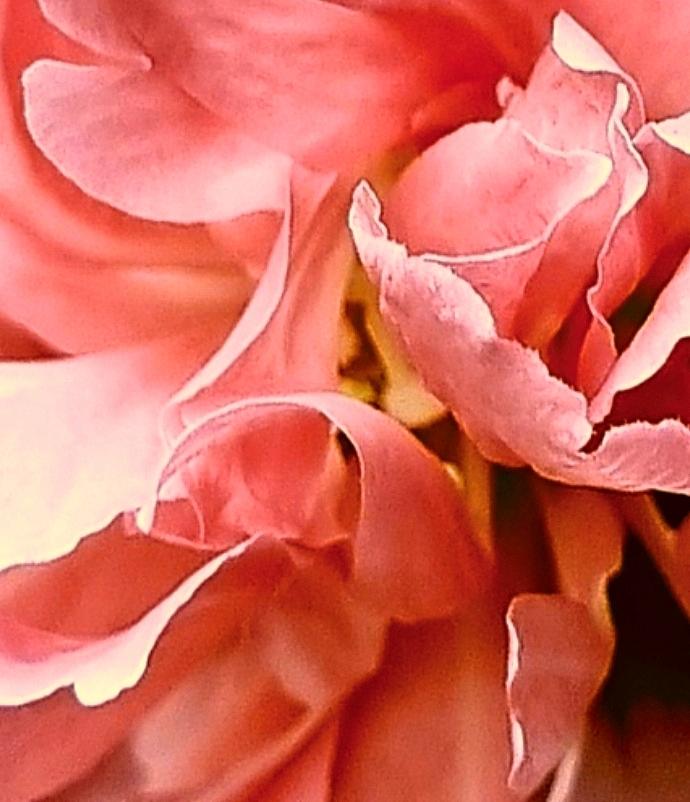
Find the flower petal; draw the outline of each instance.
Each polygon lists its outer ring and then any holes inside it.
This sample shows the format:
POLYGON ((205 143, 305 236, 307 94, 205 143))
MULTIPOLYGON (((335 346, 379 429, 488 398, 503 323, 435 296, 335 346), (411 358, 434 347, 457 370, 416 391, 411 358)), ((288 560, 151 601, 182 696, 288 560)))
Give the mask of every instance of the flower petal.
MULTIPOLYGON (((305 539, 309 533, 293 526, 295 520, 307 521, 305 510, 311 508, 297 489, 303 480, 315 489, 317 509, 334 509, 330 493, 348 491, 350 509, 359 509, 359 521, 344 531, 342 521, 335 531, 323 526, 318 536, 323 544, 347 534, 351 539, 354 577, 364 593, 391 616, 405 620, 442 615, 468 602, 485 581, 484 563, 471 537, 455 488, 441 465, 394 421, 360 402, 332 393, 250 398, 226 407, 181 438, 162 477, 158 493, 139 513, 138 524, 146 531, 155 526, 157 506, 165 508, 164 482, 174 480, 173 498, 188 497, 168 526, 178 524, 180 537, 191 530, 194 537, 216 499, 225 499, 229 514, 224 531, 233 533, 230 543, 263 528, 268 520, 277 536, 305 539), (352 499, 351 479, 328 486, 321 459, 314 460, 316 475, 290 474, 294 454, 283 434, 303 428, 311 437, 319 435, 328 442, 330 425, 342 431, 354 448, 359 467, 360 497, 352 499), (225 453, 224 469, 216 473, 206 469, 213 484, 198 494, 183 472, 197 458, 202 466, 206 449, 219 445, 225 453), (250 432, 259 449, 261 441, 274 459, 263 461, 264 471, 256 475, 247 459, 253 452, 237 447, 250 432), (228 480, 236 476, 253 478, 248 492, 240 481, 229 491, 228 480), (321 417, 329 426, 318 425, 321 417)), ((314 454, 328 454, 327 442, 321 450, 314 441, 314 454)), ((333 515, 315 520, 334 521, 333 515)))
POLYGON ((591 491, 544 487, 541 496, 561 591, 560 595, 522 594, 513 600, 507 614, 509 645, 507 687, 511 720, 513 759, 510 778, 511 787, 525 794, 533 791, 557 765, 579 736, 587 711, 609 668, 614 649, 614 633, 608 606, 607 582, 620 567, 624 528, 621 520, 605 497, 591 491))
POLYGON ((4 423, 0 437, 5 468, 0 477, 0 489, 7 532, 0 545, 0 568, 54 559, 72 550, 82 538, 105 527, 117 514, 142 504, 163 453, 163 442, 158 432, 158 417, 163 404, 213 347, 203 337, 189 336, 179 339, 157 340, 143 345, 81 357, 44 362, 6 363, 0 365, 0 402, 4 423))
POLYGON ((270 185, 273 174, 287 171, 290 160, 232 131, 152 70, 130 70, 119 67, 82 66, 42 59, 29 66, 23 76, 27 125, 35 142, 61 172, 92 197, 135 216, 158 221, 185 223, 217 221, 243 214, 244 207, 266 208, 265 185, 270 185))
POLYGON ((360 257, 381 292, 380 303, 384 316, 398 330, 409 356, 431 390, 459 416, 465 428, 487 457, 514 464, 524 461, 546 476, 570 483, 629 490, 655 488, 690 493, 690 484, 685 466, 690 455, 690 430, 678 421, 665 420, 657 424, 636 423, 611 429, 596 452, 583 452, 594 431, 587 417, 585 397, 550 375, 536 353, 497 335, 491 311, 477 292, 466 281, 444 266, 423 258, 408 256, 405 247, 390 242, 381 220, 379 203, 364 183, 356 190, 350 223, 360 257))

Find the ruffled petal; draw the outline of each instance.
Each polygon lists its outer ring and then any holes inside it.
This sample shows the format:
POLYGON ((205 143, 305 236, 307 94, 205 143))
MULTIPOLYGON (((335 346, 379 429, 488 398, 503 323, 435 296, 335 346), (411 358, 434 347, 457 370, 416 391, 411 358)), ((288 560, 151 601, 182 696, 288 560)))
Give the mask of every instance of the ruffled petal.
POLYGON ((585 397, 550 375, 538 355, 518 343, 498 337, 490 309, 469 283, 446 267, 423 258, 409 257, 405 248, 389 241, 380 217, 379 202, 364 183, 356 191, 350 221, 358 252, 373 281, 379 286, 382 313, 399 333, 409 356, 433 393, 452 408, 486 456, 513 464, 528 463, 545 476, 567 482, 626 490, 659 489, 688 493, 690 488, 685 466, 690 455, 690 430, 679 421, 665 420, 657 424, 635 423, 610 429, 599 448, 589 454, 583 451, 593 435, 585 397))
MULTIPOLYGON (((3 684, 6 691, 37 697, 56 684, 76 682, 85 701, 96 702, 114 694, 118 688, 134 679, 146 662, 150 642, 170 614, 174 616, 156 645, 141 683, 111 703, 89 708, 78 702, 71 689, 59 691, 31 704, 0 709, 0 733, 7 757, 0 769, 3 802, 28 802, 49 794, 83 775, 131 731, 133 723, 201 663, 234 641, 245 620, 249 620, 292 569, 283 548, 262 540, 232 559, 226 554, 191 575, 173 593, 132 626, 106 637, 83 639, 71 651, 46 653, 41 659, 27 662, 17 653, 17 641, 7 641, 5 628, 2 640, 3 684), (206 576, 203 592, 192 599, 181 613, 174 615, 174 609, 206 576), (97 666, 104 660, 103 673, 97 666), (216 569, 216 577, 206 577, 216 569), (119 665, 109 659, 118 657, 119 665)), ((31 627, 24 643, 34 651, 48 640, 46 631, 31 627)))
POLYGON ((338 394, 323 393, 248 399, 226 407, 181 438, 160 480, 158 492, 138 514, 139 526, 156 534, 157 521, 165 521, 164 532, 193 541, 221 520, 220 536, 232 543, 269 526, 274 535, 316 545, 348 537, 351 541, 354 578, 364 593, 391 616, 404 620, 441 616, 467 603, 486 580, 484 565, 469 529, 453 483, 439 463, 398 424, 370 407, 338 394), (344 472, 337 457, 324 472, 324 457, 333 459, 331 427, 340 430, 354 447, 359 471, 359 494, 351 472, 344 472), (258 473, 252 463, 252 455, 262 448, 268 453, 258 473), (309 456, 301 470, 291 468, 296 455, 304 450, 309 456), (219 469, 214 457, 218 448, 225 456, 219 469), (303 443, 295 444, 294 436, 303 429, 303 443), (314 500, 304 499, 304 487, 309 487, 314 500), (338 520, 335 510, 345 511, 345 517, 338 520), (242 477, 230 490, 229 481, 242 477), (312 536, 304 524, 311 520, 312 536), (358 509, 358 522, 351 520, 358 509))
POLYGON ((597 195, 609 178, 612 164, 607 156, 582 151, 566 153, 541 145, 514 122, 503 120, 494 123, 478 123, 465 126, 442 140, 423 154, 405 173, 394 189, 385 216, 395 239, 405 242, 411 250, 448 265, 474 287, 490 306, 501 331, 509 331, 527 283, 539 266, 549 242, 556 234, 557 229, 575 208, 597 195))
POLYGON ((620 567, 624 529, 622 521, 604 497, 589 491, 546 487, 541 494, 561 595, 524 594, 514 598, 507 615, 509 645, 507 687, 511 720, 513 761, 510 778, 511 786, 523 794, 533 792, 576 742, 582 729, 587 711, 607 672, 613 655, 614 635, 606 593, 608 580, 620 567))

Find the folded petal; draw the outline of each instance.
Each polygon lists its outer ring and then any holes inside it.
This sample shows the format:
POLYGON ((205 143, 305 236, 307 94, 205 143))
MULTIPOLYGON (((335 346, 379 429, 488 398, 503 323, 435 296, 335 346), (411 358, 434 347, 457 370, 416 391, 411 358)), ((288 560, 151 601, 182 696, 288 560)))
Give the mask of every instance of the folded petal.
POLYGON ((656 488, 687 493, 690 487, 684 466, 690 454, 690 430, 679 421, 665 420, 657 424, 635 423, 611 429, 598 449, 590 453, 584 451, 594 431, 587 417, 585 397, 551 375, 537 354, 516 342, 499 337, 489 307, 469 283, 446 267, 425 258, 409 257, 405 248, 389 241, 376 199, 366 185, 359 185, 349 221, 361 259, 381 291, 380 304, 384 315, 399 333, 408 354, 433 393, 446 403, 457 415, 485 455, 510 463, 525 461, 543 475, 571 483, 630 490, 656 488))
POLYGON ((351 542, 353 576, 364 594, 392 617, 408 620, 443 615, 469 602, 485 581, 484 563, 473 541, 453 483, 441 465, 400 425, 363 403, 332 393, 250 398, 228 406, 181 438, 160 480, 158 492, 138 514, 139 525, 146 531, 161 524, 163 532, 194 541, 202 531, 213 543, 214 532, 231 544, 269 527, 275 536, 314 546, 348 538, 351 542), (359 476, 359 493, 351 471, 345 471, 333 450, 333 429, 341 431, 355 451, 359 476), (307 459, 297 472, 292 466, 297 452, 307 459), (256 452, 267 453, 256 470, 256 452), (305 499, 305 488, 310 488, 311 499, 305 499), (217 454, 225 454, 219 468, 217 454), (301 430, 303 442, 295 444, 301 430))
MULTIPOLYGON (((86 772, 130 732, 134 723, 191 671, 237 638, 237 632, 289 571, 290 565, 283 550, 263 540, 219 568, 222 557, 205 567, 205 574, 219 571, 213 579, 207 579, 201 596, 195 596, 182 612, 174 616, 155 647, 142 682, 113 702, 96 707, 85 707, 77 701, 71 689, 59 691, 32 704, 0 708, 0 734, 8 755, 0 770, 2 799, 25 802, 48 795, 86 772)), ((38 696, 50 686, 75 681, 91 702, 100 701, 134 678, 146 662, 150 640, 163 621, 205 575, 193 574, 170 596, 134 624, 114 636, 87 639, 71 652, 58 652, 28 663, 16 654, 16 643, 2 639, 3 663, 12 667, 3 671, 3 684, 15 694, 23 683, 25 695, 38 696), (109 669, 101 673, 98 661, 106 659, 109 669), (122 658, 119 665, 110 662, 108 654, 122 658), (92 681, 89 685, 89 664, 80 658, 91 659, 92 681)), ((45 642, 47 633, 32 627, 33 644, 45 642)))
POLYGON ((116 516, 143 503, 163 454, 163 442, 158 431, 158 417, 163 404, 206 356, 211 347, 205 336, 189 335, 182 338, 152 341, 147 344, 70 359, 41 362, 5 363, 0 366, 0 407, 3 416, 2 449, 5 468, 0 478, 0 487, 7 533, 0 546, 0 567, 51 560, 71 551, 83 537, 102 529, 116 516))
POLYGON ((386 220, 395 239, 405 242, 411 250, 448 265, 471 284, 489 304, 502 331, 509 330, 526 285, 539 266, 549 242, 556 234, 556 230, 577 207, 597 195, 611 175, 611 163, 608 157, 591 152, 562 152, 540 144, 511 120, 501 120, 495 123, 478 123, 465 126, 437 143, 412 164, 394 188, 386 213, 386 220))
POLYGON ((171 439, 183 432, 186 426, 236 399, 253 395, 296 391, 332 389, 337 385, 337 327, 331 324, 339 315, 348 259, 340 215, 344 213, 344 197, 341 188, 332 186, 333 177, 294 168, 291 174, 271 177, 275 206, 283 212, 282 222, 262 276, 253 295, 242 316, 223 344, 212 357, 173 397, 164 412, 164 431, 171 439))
POLYGON ((265 189, 275 173, 284 173, 289 167, 288 159, 235 133, 153 70, 74 65, 50 60, 36 61, 23 75, 26 120, 33 139, 61 171, 89 195, 130 214, 152 220, 182 223, 207 222, 228 219, 244 212, 244 208, 266 208, 265 189))
POLYGON ((525 794, 534 791, 577 741, 584 724, 586 714, 609 668, 613 654, 614 636, 606 592, 608 579, 620 568, 624 529, 622 521, 604 497, 591 491, 545 487, 541 495, 561 594, 550 595, 524 594, 513 599, 507 614, 509 641, 507 688, 511 721, 513 762, 510 777, 511 787, 525 794))

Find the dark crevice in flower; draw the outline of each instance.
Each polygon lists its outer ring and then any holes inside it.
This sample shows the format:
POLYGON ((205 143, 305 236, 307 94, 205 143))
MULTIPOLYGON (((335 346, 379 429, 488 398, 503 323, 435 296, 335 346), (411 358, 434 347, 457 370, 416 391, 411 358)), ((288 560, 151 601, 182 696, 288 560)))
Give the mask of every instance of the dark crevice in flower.
POLYGON ((424 446, 433 452, 442 460, 448 462, 456 462, 458 458, 459 432, 456 421, 451 414, 447 414, 439 420, 429 425, 411 430, 424 446))
POLYGON ((528 468, 512 469, 494 467, 494 530, 502 565, 504 580, 511 593, 532 592, 546 593, 559 592, 553 559, 543 521, 541 506, 534 490, 534 475, 528 468))
POLYGON ((622 570, 609 584, 610 605, 617 634, 616 646, 612 668, 602 692, 601 701, 615 723, 624 726, 629 711, 640 701, 651 700, 675 707, 690 706, 690 623, 677 604, 644 548, 636 538, 629 537, 625 546, 622 570))
POLYGON ((679 494, 666 493, 655 491, 652 493, 656 506, 666 523, 674 529, 678 527, 690 513, 690 497, 679 494))

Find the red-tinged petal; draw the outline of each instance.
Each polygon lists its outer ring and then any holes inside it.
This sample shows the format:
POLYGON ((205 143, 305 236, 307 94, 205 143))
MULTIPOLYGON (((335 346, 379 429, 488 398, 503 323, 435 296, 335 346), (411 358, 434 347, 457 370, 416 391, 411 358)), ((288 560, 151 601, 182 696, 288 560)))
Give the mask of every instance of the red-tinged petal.
POLYGON ((660 570, 679 604, 690 617, 690 517, 686 517, 677 530, 667 524, 649 496, 635 496, 620 500, 619 504, 631 529, 639 536, 660 570))
POLYGON ((188 223, 224 220, 246 212, 267 208, 266 193, 272 198, 274 177, 289 170, 289 159, 238 135, 161 77, 155 70, 129 70, 118 67, 90 67, 41 59, 30 66, 23 75, 26 120, 33 139, 58 169, 89 195, 129 214, 157 221, 188 223))
POLYGON ((384 663, 377 676, 354 697, 344 718, 334 777, 333 802, 416 802, 428 799, 437 802, 516 802, 520 798, 507 788, 509 761, 508 727, 503 686, 505 649, 500 615, 483 609, 481 601, 467 618, 392 630, 384 663))
POLYGON ((507 685, 512 734, 513 764, 511 768, 511 786, 523 793, 534 790, 576 742, 583 727, 586 713, 608 670, 613 655, 614 635, 607 598, 607 582, 620 567, 624 526, 620 517, 604 496, 591 491, 542 486, 540 494, 561 595, 520 595, 514 599, 508 611, 507 624, 510 637, 507 685))
POLYGON ((104 4, 87 0, 37 0, 39 6, 46 19, 66 35, 104 56, 123 62, 125 66, 147 68, 151 63, 128 24, 127 20, 114 13, 104 4))
POLYGON ((0 221, 0 256, 3 268, 0 277, 0 307, 6 316, 54 351, 73 354, 138 344, 143 341, 176 335, 185 330, 196 331, 196 337, 207 329, 211 342, 216 341, 218 333, 232 327, 250 294, 252 282, 240 267, 214 268, 99 264, 68 258, 5 221, 0 221))
POLYGON ((510 642, 508 669, 508 687, 511 713, 513 762, 509 784, 523 795, 531 793, 554 767, 578 735, 586 711, 604 676, 608 649, 593 625, 587 607, 581 603, 563 596, 524 594, 515 598, 511 604, 507 619, 510 642))
POLYGON ((424 153, 405 173, 393 191, 385 216, 395 239, 404 241, 411 250, 448 265, 471 284, 489 304, 501 330, 508 330, 526 284, 540 264, 545 248, 559 226, 575 208, 598 193, 610 177, 611 163, 607 156, 584 152, 564 153, 539 144, 513 122, 502 120, 495 123, 471 124, 446 137, 424 153))
MULTIPOLYGON (((611 409, 615 395, 640 386, 660 370, 667 362, 677 344, 684 338, 690 337, 690 257, 686 256, 658 298, 650 314, 636 334, 628 347, 616 361, 600 390, 590 403, 589 416, 594 421, 602 421, 611 409)), ((676 414, 680 415, 683 410, 680 406, 676 414)), ((682 380, 678 376, 676 380, 682 385, 682 380)))
MULTIPOLYGON (((329 495, 335 493, 339 505, 345 490, 348 513, 359 508, 359 521, 344 529, 343 519, 334 531, 325 526, 316 533, 322 544, 347 535, 352 539, 354 577, 364 592, 393 617, 407 620, 444 615, 469 601, 485 579, 484 565, 472 538, 454 486, 441 465, 398 424, 366 405, 340 395, 324 393, 250 399, 230 405, 181 439, 161 480, 161 490, 137 516, 144 531, 156 524, 155 514, 169 515, 168 532, 177 523, 179 537, 198 535, 211 499, 226 499, 228 518, 224 525, 235 542, 271 522, 276 535, 308 541, 308 532, 289 524, 307 520, 310 506, 298 492, 301 483, 307 482, 317 496, 316 509, 335 510, 338 506, 329 495), (353 445, 359 466, 359 495, 354 492, 351 472, 342 482, 342 469, 338 468, 330 488, 321 469, 313 477, 297 472, 289 479, 295 449, 278 448, 291 442, 280 437, 303 426, 308 436, 330 439, 329 425, 337 427, 353 445), (195 459, 204 460, 204 450, 217 445, 226 452, 223 472, 207 475, 214 480, 213 492, 195 493, 183 470, 195 459), (264 471, 254 477, 251 465, 242 463, 251 453, 235 446, 244 441, 263 445, 274 461, 262 461, 264 471), (230 491, 226 483, 233 475, 259 483, 249 494, 241 481, 230 491), (178 500, 178 506, 166 507, 166 494, 178 500), (163 483, 171 482, 167 494, 163 483)), ((318 468, 331 448, 327 442, 320 448, 314 440, 312 454, 319 456, 311 463, 318 468)), ((335 521, 333 514, 323 520, 335 521)))
POLYGON ((239 799, 259 785, 284 764, 334 711, 356 683, 373 672, 379 663, 385 632, 385 620, 350 594, 350 590, 334 572, 315 567, 306 567, 266 599, 263 608, 248 625, 246 636, 237 639, 235 645, 175 690, 145 718, 132 735, 131 747, 142 774, 142 791, 145 796, 177 794, 215 800, 239 799))
POLYGON ((664 420, 658 424, 636 423, 611 429, 596 452, 583 453, 594 431, 586 413, 586 398, 549 374, 536 353, 498 335, 490 309, 478 293, 450 269, 424 258, 409 257, 404 246, 390 242, 380 218, 380 206, 370 189, 364 183, 357 189, 349 221, 359 253, 373 281, 379 286, 381 311, 398 332, 411 359, 431 391, 455 412, 486 456, 514 464, 524 461, 546 476, 570 483, 629 490, 656 488, 689 493, 690 481, 685 467, 690 456, 690 430, 678 421, 664 420))
MULTIPOLYGON (((86 707, 79 703, 71 690, 58 691, 47 698, 27 705, 0 708, 0 738, 6 751, 0 768, 0 799, 4 802, 28 802, 48 795, 85 774, 131 731, 133 724, 173 687, 198 666, 236 641, 238 632, 285 577, 291 567, 284 550, 263 540, 234 560, 229 560, 182 612, 173 618, 153 652, 146 673, 138 685, 112 702, 98 707, 86 707)), ((146 644, 136 642, 133 630, 129 650, 132 657, 146 644)), ((11 671, 22 673, 26 667, 16 662, 11 671)), ((40 672, 40 664, 28 664, 29 671, 40 672)), ((34 640, 42 639, 42 633, 34 629, 34 640)), ((3 673, 5 684, 12 679, 3 673)))
POLYGON ((194 335, 182 339, 155 341, 145 345, 96 355, 44 362, 6 363, 0 366, 0 403, 4 424, 1 435, 4 470, 0 478, 0 487, 6 531, 0 546, 0 568, 50 560, 70 552, 83 537, 102 529, 117 515, 144 502, 164 450, 158 430, 158 419, 162 406, 213 346, 194 335))
POLYGON ((635 708, 622 731, 599 719, 593 721, 580 748, 575 751, 564 768, 559 772, 547 802, 591 802, 595 799, 610 802, 685 802, 690 781, 690 719, 685 708, 666 708, 643 701, 635 708))
POLYGON ((276 774, 251 802, 307 802, 331 802, 331 771, 336 749, 338 736, 338 727, 336 722, 331 722, 322 728, 318 734, 294 757, 288 762, 287 766, 276 774))

